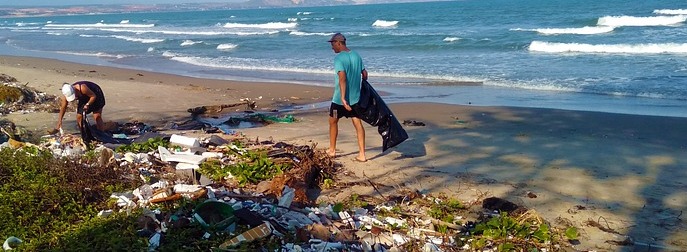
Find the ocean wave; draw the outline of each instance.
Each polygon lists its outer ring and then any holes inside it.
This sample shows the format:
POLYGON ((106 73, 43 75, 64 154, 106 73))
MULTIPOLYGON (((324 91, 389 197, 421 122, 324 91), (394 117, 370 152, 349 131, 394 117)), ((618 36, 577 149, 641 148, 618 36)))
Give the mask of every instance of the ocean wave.
POLYGON ((297 15, 308 15, 312 14, 312 12, 297 12, 297 15))
POLYGON ((529 29, 531 30, 523 29, 520 30, 524 30, 529 31, 534 31, 538 33, 546 35, 569 34, 589 35, 594 34, 599 34, 612 32, 616 28, 612 26, 586 26, 579 28, 547 28, 529 29))
POLYGON ((111 37, 128 41, 136 42, 140 42, 145 44, 150 43, 156 43, 163 42, 166 40, 164 39, 153 39, 139 38, 124 36, 117 35, 113 35, 109 37, 111 37))
POLYGON ((119 59, 124 58, 129 56, 118 54, 116 55, 110 54, 103 52, 82 52, 62 51, 56 51, 56 53, 67 54, 71 55, 84 56, 96 57, 103 58, 112 58, 119 59))
POLYGON ((625 26, 672 26, 677 25, 684 22, 687 20, 687 16, 678 15, 676 16, 658 16, 646 17, 624 16, 605 16, 598 19, 597 25, 604 26, 620 27, 625 26))
POLYGON ((208 36, 231 35, 243 36, 264 35, 274 34, 279 33, 279 31, 273 30, 249 31, 229 31, 225 30, 221 31, 215 30, 209 30, 203 31, 197 27, 181 30, 182 29, 163 30, 165 29, 147 30, 121 29, 99 29, 103 31, 116 32, 136 33, 137 34, 152 33, 170 35, 189 35, 208 36))
POLYGON ((392 27, 397 26, 397 25, 399 21, 394 21, 380 20, 376 20, 372 25, 372 26, 377 27, 392 27))
POLYGON ((312 33, 296 31, 292 31, 288 34, 296 36, 330 36, 333 34, 329 33, 312 33))
POLYGON ((331 69, 315 69, 297 68, 291 67, 270 65, 258 60, 241 58, 233 58, 229 57, 225 58, 213 58, 189 56, 176 55, 170 52, 165 56, 164 52, 163 55, 171 60, 193 65, 223 69, 236 69, 241 70, 264 71, 274 71, 298 73, 319 74, 331 74, 331 69))
POLYGON ((148 28, 153 27, 156 25, 154 24, 130 24, 126 23, 120 24, 107 24, 103 23, 87 24, 53 24, 52 23, 44 25, 44 28, 148 28))
POLYGON ((687 9, 660 9, 658 10, 654 10, 653 12, 654 14, 669 15, 687 15, 687 9))
POLYGON ((445 42, 454 42, 459 40, 462 38, 456 37, 446 37, 442 40, 445 42))
POLYGON ((120 39, 128 41, 136 42, 140 42, 145 44, 148 43, 156 43, 163 42, 166 40, 164 39, 154 39, 138 38, 126 36, 116 35, 97 35, 83 34, 78 35, 81 37, 92 38, 113 38, 120 39))
POLYGON ((659 43, 637 44, 599 44, 595 45, 591 44, 571 43, 560 43, 537 41, 533 41, 529 46, 529 51, 553 53, 611 53, 615 54, 619 53, 624 54, 658 54, 669 53, 682 54, 687 53, 687 43, 659 43))
POLYGON ((121 19, 120 24, 126 24, 130 23, 130 20, 122 20, 121 19))
POLYGON ((4 27, 0 27, 0 29, 6 30, 17 31, 27 31, 38 30, 41 28, 39 27, 22 27, 6 26, 2 26, 4 27))
POLYGON ((296 22, 290 22, 286 23, 282 22, 269 22, 267 23, 257 24, 253 24, 231 23, 227 23, 223 25, 223 27, 228 28, 247 28, 268 29, 287 29, 294 28, 298 25, 297 24, 296 22))
POLYGON ((224 51, 235 49, 238 45, 229 43, 224 43, 226 44, 219 44, 216 48, 217 50, 224 51))
POLYGON ((184 46, 189 46, 201 43, 203 43, 203 41, 197 41, 189 40, 185 40, 179 45, 183 47, 184 46))
POLYGON ((162 51, 162 56, 167 58, 171 58, 179 56, 175 53, 168 51, 164 51, 163 53, 162 51))
POLYGON ((29 26, 42 25, 42 23, 34 22, 18 22, 14 24, 19 27, 29 26))
POLYGON ((583 89, 579 88, 561 86, 558 81, 554 81, 542 79, 538 79, 536 80, 522 81, 508 80, 493 80, 485 81, 483 85, 487 86, 502 87, 522 89, 531 90, 543 91, 564 92, 581 92, 583 89))
MULTIPOLYGON (((295 73, 315 74, 322 75, 329 75, 333 72, 328 67, 317 68, 311 68, 293 67, 280 65, 280 61, 273 61, 257 59, 229 57, 214 58, 208 57, 201 57, 181 54, 168 51, 164 51, 161 55, 171 60, 197 66, 208 67, 223 69, 232 69, 258 71, 275 71, 295 73)), ((439 75, 401 72, 375 71, 369 73, 369 76, 379 78, 388 78, 408 80, 411 79, 426 80, 419 82, 429 84, 436 82, 467 83, 480 83, 486 80, 482 78, 463 76, 439 75)))

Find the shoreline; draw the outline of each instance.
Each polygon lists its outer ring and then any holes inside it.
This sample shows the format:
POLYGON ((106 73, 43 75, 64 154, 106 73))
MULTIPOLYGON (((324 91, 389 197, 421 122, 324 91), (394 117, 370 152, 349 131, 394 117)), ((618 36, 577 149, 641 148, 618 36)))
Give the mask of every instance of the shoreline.
MULTIPOLYGON (((627 248, 605 243, 609 240, 622 241, 628 236, 639 242, 683 250, 687 249, 687 221, 679 216, 687 209, 687 181, 687 118, 514 107, 464 106, 424 102, 420 103, 394 103, 389 106, 399 120, 414 120, 423 122, 427 126, 403 126, 411 138, 387 152, 381 152, 381 140, 375 128, 365 124, 369 162, 360 164, 350 160, 356 155, 355 130, 345 119, 339 123, 338 161, 350 174, 336 178, 342 181, 373 181, 386 186, 382 191, 398 188, 431 193, 445 193, 470 203, 485 194, 503 198, 533 209, 547 221, 565 220, 577 227, 582 235, 576 249, 585 250, 621 251, 627 248), (585 222, 602 218, 607 221, 603 223, 620 234, 605 232, 585 222), (528 191, 537 194, 536 198, 527 197, 528 191)), ((244 98, 256 99, 259 111, 294 106, 302 108, 288 112, 297 118, 298 122, 237 130, 249 137, 316 145, 318 149, 328 147, 328 139, 326 107, 312 107, 312 104, 327 102, 331 96, 331 88, 293 84, 243 82, 195 78, 127 69, 77 64, 37 58, 0 56, 1 73, 17 78, 19 82, 54 95, 58 94, 61 83, 87 79, 102 85, 107 101, 103 119, 121 122, 138 120, 147 124, 159 125, 176 120, 191 119, 187 109, 195 106, 229 104, 244 98)), ((43 131, 55 124, 56 114, 30 113, 2 116, 30 129, 43 131)), ((331 201, 347 197, 353 193, 371 195, 377 193, 365 186, 352 186, 344 191, 323 191, 318 200, 331 201)), ((73 111, 65 115, 65 124, 75 124, 73 111)))
MULTIPOLYGON (((450 105, 479 106, 496 106, 526 108, 538 108, 596 112, 617 113, 621 114, 678 117, 687 117, 687 106, 683 100, 665 99, 605 94, 584 93, 554 90, 541 90, 511 87, 472 82, 454 82, 450 85, 436 85, 437 80, 426 79, 410 81, 417 84, 390 84, 406 82, 408 78, 375 76, 372 72, 370 82, 381 93, 385 93, 385 101, 389 103, 424 102, 430 99, 434 102, 450 105)), ((330 88, 330 78, 319 74, 304 74, 289 72, 256 71, 256 72, 233 69, 220 69, 200 70, 205 67, 170 61, 153 61, 140 63, 128 62, 115 62, 103 58, 47 52, 35 52, 12 48, 6 45, 0 45, 0 57, 30 58, 75 64, 81 64, 166 75, 217 82, 260 83, 296 85, 325 88, 330 88), (145 66, 145 64, 155 64, 159 71, 145 66), (269 77, 271 72, 284 78, 269 77)))

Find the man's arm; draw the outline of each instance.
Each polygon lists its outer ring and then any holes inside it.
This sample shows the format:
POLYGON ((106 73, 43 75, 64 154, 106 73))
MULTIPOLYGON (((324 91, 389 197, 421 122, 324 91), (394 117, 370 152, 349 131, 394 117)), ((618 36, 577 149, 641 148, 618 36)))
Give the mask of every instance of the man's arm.
POLYGON ((60 100, 59 109, 60 109, 56 129, 60 129, 62 125, 63 118, 67 108, 68 103, 65 97, 64 96, 60 96, 60 100))
POLYGON ((346 82, 347 84, 346 76, 346 72, 344 71, 340 71, 336 74, 338 74, 339 80, 339 85, 341 98, 343 105, 346 110, 351 111, 352 109, 349 105, 345 98, 346 92, 346 82))
POLYGON ((87 86, 84 85, 80 87, 83 89, 81 90, 83 94, 89 97, 89 100, 86 105, 88 105, 93 104, 96 100, 97 95, 87 86))

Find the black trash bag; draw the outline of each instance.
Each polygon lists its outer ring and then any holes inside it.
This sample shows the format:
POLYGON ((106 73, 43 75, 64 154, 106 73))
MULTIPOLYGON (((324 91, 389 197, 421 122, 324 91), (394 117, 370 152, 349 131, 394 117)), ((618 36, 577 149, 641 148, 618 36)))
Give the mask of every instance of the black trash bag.
POLYGON ((365 80, 363 80, 359 102, 352 107, 362 120, 371 125, 378 127, 378 133, 382 136, 383 144, 383 151, 396 146, 404 141, 408 138, 408 135, 392 112, 372 86, 365 80))
POLYGON ((104 143, 117 144, 131 144, 134 139, 119 139, 113 138, 112 134, 97 129, 97 127, 90 125, 85 112, 83 112, 82 115, 80 133, 81 131, 81 136, 83 141, 88 148, 90 148, 90 142, 96 141, 104 143))
POLYGON ((90 149, 90 143, 96 140, 91 131, 91 127, 90 124, 87 119, 85 111, 83 113, 82 111, 81 124, 80 131, 82 139, 87 148, 90 149))

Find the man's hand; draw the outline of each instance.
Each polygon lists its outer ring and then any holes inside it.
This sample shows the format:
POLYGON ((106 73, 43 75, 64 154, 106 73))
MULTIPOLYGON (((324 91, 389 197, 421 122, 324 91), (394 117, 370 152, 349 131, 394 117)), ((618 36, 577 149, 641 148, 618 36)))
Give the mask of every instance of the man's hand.
POLYGON ((89 107, 89 103, 86 103, 83 108, 83 110, 87 112, 89 107))
POLYGON ((351 108, 345 100, 343 100, 343 104, 344 108, 348 111, 352 111, 352 106, 351 108))

